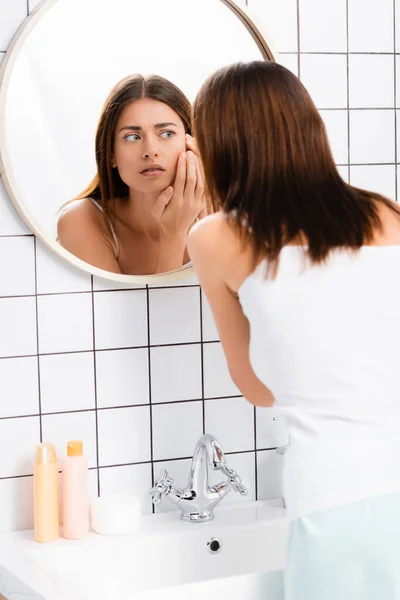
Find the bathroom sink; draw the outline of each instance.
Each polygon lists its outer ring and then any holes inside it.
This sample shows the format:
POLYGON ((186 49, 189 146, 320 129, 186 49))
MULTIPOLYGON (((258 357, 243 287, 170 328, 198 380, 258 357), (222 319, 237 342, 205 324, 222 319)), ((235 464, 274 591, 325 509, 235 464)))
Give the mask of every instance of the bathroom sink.
POLYGON ((158 597, 180 599, 188 596, 193 600, 206 597, 204 590, 200 592, 199 584, 210 585, 215 592, 226 581, 236 581, 235 590, 243 589, 243 598, 252 599, 245 591, 247 584, 255 589, 269 573, 272 577, 272 588, 278 585, 272 576, 284 568, 288 521, 285 510, 266 500, 221 506, 215 510, 215 520, 208 523, 194 524, 181 521, 176 511, 143 516, 139 530, 134 534, 118 537, 107 537, 91 533, 82 541, 70 541, 62 538, 51 544, 40 545, 34 542, 31 530, 0 536, 0 592, 6 596, 12 592, 37 600, 112 600, 149 599, 158 597), (251 585, 246 577, 251 575, 253 579, 251 585))

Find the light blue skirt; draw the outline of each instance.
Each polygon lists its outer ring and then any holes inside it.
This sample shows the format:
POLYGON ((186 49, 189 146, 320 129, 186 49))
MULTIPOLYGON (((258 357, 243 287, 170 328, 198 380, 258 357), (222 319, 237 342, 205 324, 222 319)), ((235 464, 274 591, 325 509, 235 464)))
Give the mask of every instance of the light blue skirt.
POLYGON ((310 515, 297 518, 292 522, 289 537, 287 564, 284 575, 284 600, 400 600, 400 492, 395 492, 341 506, 317 511, 310 515))

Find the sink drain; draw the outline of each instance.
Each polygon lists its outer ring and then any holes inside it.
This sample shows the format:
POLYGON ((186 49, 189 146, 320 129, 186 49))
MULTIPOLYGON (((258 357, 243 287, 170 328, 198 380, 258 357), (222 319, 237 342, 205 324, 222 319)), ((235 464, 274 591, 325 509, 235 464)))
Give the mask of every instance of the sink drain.
POLYGON ((219 552, 221 548, 221 544, 219 540, 215 538, 211 538, 207 543, 207 546, 210 553, 215 554, 219 552))

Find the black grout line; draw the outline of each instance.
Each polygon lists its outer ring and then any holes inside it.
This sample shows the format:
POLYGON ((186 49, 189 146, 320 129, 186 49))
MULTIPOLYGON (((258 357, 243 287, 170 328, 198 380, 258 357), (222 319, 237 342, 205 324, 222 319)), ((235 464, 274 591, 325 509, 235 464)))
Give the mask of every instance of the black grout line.
MULTIPOLYGON (((35 306, 36 328, 37 369, 38 393, 39 424, 39 435, 40 443, 42 443, 43 439, 42 409, 41 404, 41 391, 40 368, 39 339, 39 321, 38 298, 36 294, 35 299, 35 306)), ((34 245, 33 249, 34 253, 34 281, 35 295, 37 291, 37 241, 34 236, 34 245)))
MULTIPOLYGON (((90 289, 86 290, 75 291, 59 292, 49 292, 34 294, 26 294, 6 296, 0 296, 0 299, 6 298, 21 297, 32 297, 36 295, 40 297, 56 296, 75 295, 88 295, 92 293, 90 289)), ((123 288, 121 289, 93 290, 94 294, 100 294, 120 292, 145 291, 146 288, 123 288)), ((170 289, 186 289, 200 287, 196 285, 189 285, 187 286, 170 286, 170 288, 161 287, 159 288, 150 288, 153 289, 161 290, 170 289)), ((0 235, 0 238, 9 237, 0 235)))
MULTIPOLYGON (((99 467, 89 467, 89 471, 123 467, 138 466, 149 464, 156 464, 170 462, 175 462, 188 460, 192 460, 193 456, 188 456, 157 459, 153 461, 147 461, 123 463, 99 465, 99 467)), ((22 475, 4 476, 0 477, 0 481, 18 479, 32 477, 33 473, 28 473, 22 475)), ((250 454, 255 453, 255 450, 250 450, 234 451, 224 452, 225 456, 250 454)), ((278 448, 275 446, 273 447, 265 447, 257 449, 257 452, 270 451, 274 451, 278 448)), ((62 473, 60 469, 58 473, 62 473)))
MULTIPOLYGON (((396 0, 393 0, 393 34, 394 38, 393 42, 394 46, 394 52, 393 56, 394 64, 394 134, 395 150, 395 162, 397 165, 397 155, 398 157, 397 146, 398 141, 397 138, 397 73, 396 62, 397 64, 396 55, 396 0)), ((396 168, 395 177, 395 197, 396 203, 398 200, 398 171, 396 168)))
POLYGON ((201 287, 199 287, 200 309, 200 335, 201 339, 200 350, 200 356, 201 378, 201 388, 202 410, 202 420, 203 434, 207 433, 206 432, 206 421, 205 398, 205 388, 204 365, 204 351, 203 318, 203 293, 201 287))
POLYGON ((32 238, 36 237, 32 234, 30 233, 28 234, 1 234, 1 236, 0 237, 5 238, 19 238, 19 237, 23 238, 27 238, 32 237, 32 238))
POLYGON ((94 293, 93 288, 94 280, 93 275, 91 275, 92 301, 92 329, 93 351, 93 368, 94 386, 95 418, 95 434, 96 456, 97 480, 97 487, 98 497, 101 493, 100 484, 99 461, 99 437, 97 395, 97 373, 96 354, 95 349, 96 345, 95 326, 95 310, 94 293))
MULTIPOLYGON (((340 52, 338 51, 302 51, 301 54, 304 55, 317 55, 322 56, 320 55, 333 56, 331 55, 345 56, 347 53, 347 51, 340 52)), ((348 55, 375 56, 393 56, 393 53, 394 52, 350 52, 349 50, 348 55)), ((282 51, 278 53, 281 55, 297 55, 298 51, 282 51)), ((394 53, 396 56, 400 56, 400 52, 396 52, 394 53)))
MULTIPOLYGON (((137 404, 127 405, 107 406, 103 407, 95 406, 91 408, 68 410, 41 412, 41 416, 43 417, 68 414, 77 414, 91 412, 95 412, 117 410, 130 409, 147 407, 151 406, 153 408, 159 406, 183 404, 201 402, 207 403, 208 402, 214 402, 217 400, 227 400, 239 398, 243 398, 243 395, 226 395, 228 396, 211 397, 166 401, 154 403, 149 402, 137 404)), ((28 414, 5 416, 0 417, 0 421, 39 417, 40 413, 32 413, 28 414)))
MULTIPOLYGON (((149 287, 146 285, 146 304, 147 326, 147 339, 148 347, 147 345, 148 368, 148 383, 149 405, 149 423, 150 445, 151 479, 152 488, 155 482, 154 457, 154 444, 153 421, 152 387, 151 380, 151 352, 150 341, 151 337, 150 324, 150 296, 149 287)), ((152 513, 155 514, 155 506, 152 502, 152 513)))
MULTIPOLYGON (((109 348, 105 348, 95 349, 95 352, 105 352, 129 350, 136 350, 150 348, 165 348, 183 346, 201 345, 201 341, 187 342, 168 343, 152 345, 132 346, 109 348)), ((92 349, 88 349, 84 350, 75 350, 43 353, 39 353, 39 356, 59 356, 73 354, 79 354, 92 352, 92 349)), ((35 357, 38 354, 26 354, 22 355, 0 356, 0 360, 14 359, 35 357)), ((202 344, 216 344, 220 343, 220 340, 204 340, 202 344)))
POLYGON ((26 0, 26 4, 27 16, 31 15, 30 14, 29 4, 29 0, 26 0))

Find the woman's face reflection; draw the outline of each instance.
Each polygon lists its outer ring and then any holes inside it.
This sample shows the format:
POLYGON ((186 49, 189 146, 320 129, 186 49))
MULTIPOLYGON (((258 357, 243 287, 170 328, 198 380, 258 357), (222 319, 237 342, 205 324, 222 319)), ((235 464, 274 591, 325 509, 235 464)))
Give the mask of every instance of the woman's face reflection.
POLYGON ((178 157, 186 148, 184 125, 179 116, 168 105, 156 100, 145 98, 127 105, 122 112, 116 127, 114 146, 114 159, 113 166, 118 168, 121 179, 134 191, 145 193, 154 193, 161 192, 174 182, 178 157))

